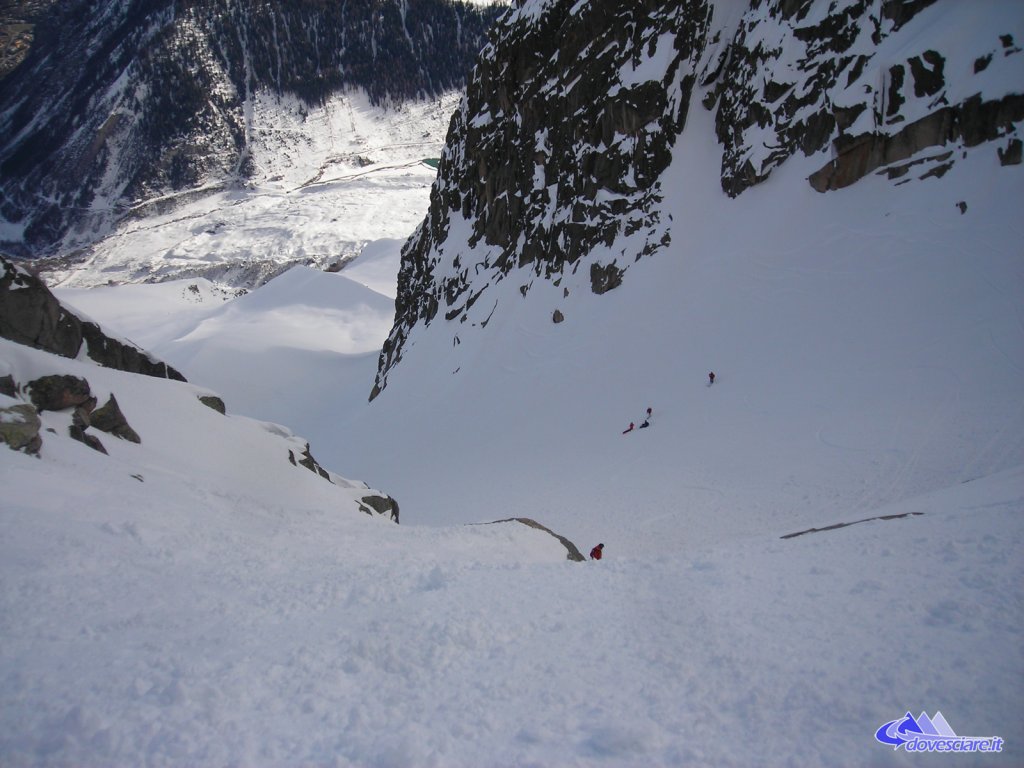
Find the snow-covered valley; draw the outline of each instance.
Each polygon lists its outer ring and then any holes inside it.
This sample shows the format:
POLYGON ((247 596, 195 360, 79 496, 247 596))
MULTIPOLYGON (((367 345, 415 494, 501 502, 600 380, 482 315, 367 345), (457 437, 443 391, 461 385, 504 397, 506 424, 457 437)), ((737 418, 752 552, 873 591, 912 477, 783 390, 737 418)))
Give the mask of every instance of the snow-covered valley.
POLYGON ((405 238, 420 220, 436 170, 425 162, 437 158, 458 94, 448 94, 432 101, 407 103, 384 110, 370 106, 365 94, 357 91, 340 95, 318 107, 305 106, 293 98, 262 94, 255 102, 253 120, 262 127, 253 137, 251 151, 257 172, 251 184, 226 188, 215 186, 147 202, 111 234, 86 250, 86 256, 52 272, 51 284, 72 287, 89 287, 202 276, 230 288, 251 288, 292 265, 309 264, 321 269, 334 268, 357 255, 366 243, 386 237, 405 238))
MULTIPOLYGON (((878 744, 874 730, 907 711, 940 709, 958 734, 996 734, 1007 740, 1003 752, 964 761, 1014 763, 1019 741, 1022 513, 1024 509, 1024 365, 1020 318, 1019 227, 1005 216, 1020 183, 1018 170, 988 170, 992 159, 980 150, 945 178, 909 189, 880 178, 836 195, 777 195, 798 185, 799 165, 733 202, 681 186, 667 200, 688 235, 662 257, 637 264, 617 292, 598 298, 572 281, 522 297, 511 280, 502 301, 515 304, 485 329, 465 327, 456 346, 441 332, 423 335, 379 399, 366 403, 394 289, 398 242, 382 240, 338 275, 298 267, 249 295, 226 303, 203 281, 57 292, 62 298, 148 347, 227 400, 229 410, 285 423, 311 441, 319 461, 385 489, 403 503, 401 527, 250 496, 219 496, 168 481, 157 505, 99 496, 85 483, 39 519, 38 474, 64 461, 17 459, 25 497, 17 509, 35 520, 11 546, 71 564, 46 577, 46 602, 28 586, 37 571, 9 566, 10 616, 48 606, 40 621, 10 632, 6 666, 17 681, 19 729, 36 736, 8 742, 8 755, 90 755, 100 761, 376 765, 613 765, 906 764, 914 757, 878 744), (553 541, 526 529, 467 525, 515 516, 533 517, 587 549, 599 540, 607 545, 602 563, 570 564, 553 541), (81 575, 101 559, 153 579, 127 586, 117 601, 81 575), (73 664, 86 648, 89 672, 32 672, 32 662, 73 664), (652 427, 621 435, 650 405, 652 427), (893 516, 788 539, 787 533, 893 516), (77 507, 75 535, 52 531, 77 507), (57 622, 73 601, 76 620, 57 622), (71 677, 76 695, 57 694, 71 677)), ((691 182, 701 162, 680 149, 691 182)))
MULTIPOLYGON (((673 237, 661 250, 638 259, 643 234, 596 246, 586 258, 629 266, 621 286, 597 296, 589 269, 569 264, 553 281, 522 265, 494 283, 462 314, 416 326, 379 397, 368 400, 394 317, 402 245, 425 214, 443 127, 456 100, 411 107, 417 119, 374 138, 374 116, 352 97, 311 117, 319 128, 305 133, 282 112, 259 157, 264 182, 127 222, 74 270, 48 276, 58 299, 182 371, 189 384, 127 374, 0 340, 0 376, 22 383, 51 371, 86 377, 100 401, 114 391, 141 444, 103 437, 107 457, 66 436, 70 413, 45 411, 39 458, 0 448, 0 765, 506 766, 1017 765, 1023 763, 1024 477, 1024 228, 1018 214, 1024 166, 1003 164, 993 144, 954 147, 957 162, 940 174, 874 175, 822 195, 806 182, 831 154, 793 155, 736 199, 721 192, 722 157, 712 113, 695 105, 672 149, 656 208, 673 237), (1000 749, 923 757, 875 736, 909 713, 1000 749), (587 551, 603 542, 603 560, 573 563, 557 538, 508 518, 532 518, 587 551), (401 525, 359 508, 371 487, 401 503, 401 525), (333 482, 288 461, 307 444, 333 482), (241 296, 234 289, 275 274, 269 266, 307 260, 241 296), (209 392, 224 397, 227 416, 196 402, 209 392)), ((908 47, 953 35, 957 14, 934 17, 908 47)), ((470 220, 452 218, 451 242, 469 241, 470 220)), ((529 1, 521 14, 541 16, 546 3, 529 1)), ((26 397, 0 395, 0 411, 26 397)))

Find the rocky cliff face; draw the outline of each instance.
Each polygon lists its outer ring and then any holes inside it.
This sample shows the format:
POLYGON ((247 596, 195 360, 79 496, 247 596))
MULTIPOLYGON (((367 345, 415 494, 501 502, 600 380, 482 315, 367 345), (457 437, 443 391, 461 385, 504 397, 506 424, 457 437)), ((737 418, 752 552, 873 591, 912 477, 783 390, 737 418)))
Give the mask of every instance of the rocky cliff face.
POLYGON ((1015 126, 1024 118, 1024 85, 1020 84, 1021 62, 1012 32, 1014 14, 978 8, 977 29, 959 39, 929 39, 927 24, 952 9, 950 0, 849 0, 832 4, 807 0, 753 3, 741 20, 730 43, 710 57, 700 83, 709 87, 704 105, 716 110, 716 130, 723 149, 722 188, 732 196, 767 178, 773 169, 797 152, 809 156, 830 148, 834 158, 809 180, 819 192, 848 186, 872 171, 905 160, 928 148, 960 143, 969 147, 1017 134, 1015 126), (1006 92, 1006 82, 1017 79, 1016 91, 1006 92))
POLYGON ((0 256, 0 337, 63 357, 76 358, 81 353, 102 366, 127 372, 185 381, 184 377, 172 367, 154 358, 143 350, 129 343, 110 337, 95 323, 80 317, 62 305, 39 278, 0 256))
POLYGON ((363 87, 375 103, 432 95, 460 87, 498 8, 481 8, 447 0, 399 0, 326 3, 313 0, 237 3, 224 0, 72 0, 34 9, 29 55, 5 80, 0 103, 0 215, 0 239, 9 250, 32 256, 90 241, 139 202, 174 191, 244 180, 251 171, 248 148, 254 130, 252 100, 257 92, 292 94, 312 104, 341 88, 363 87))
POLYGON ((898 183, 944 173, 961 149, 989 142, 1002 163, 1020 163, 1019 125, 1024 116, 1024 57, 1019 46, 1021 15, 1007 5, 985 3, 971 9, 969 33, 943 38, 943 15, 964 12, 955 0, 699 0, 684 3, 553 0, 520 0, 498 23, 477 64, 459 111, 454 115, 427 216, 403 250, 394 328, 385 343, 371 399, 381 393, 415 326, 440 321, 485 325, 496 306, 487 289, 513 275, 524 294, 536 278, 559 282, 582 269, 596 294, 616 288, 632 261, 654 254, 673 237, 670 218, 659 206, 661 180, 691 108, 712 111, 719 145, 706 148, 721 156, 721 191, 738 196, 794 155, 821 156, 822 166, 807 181, 818 191, 839 189, 880 168, 898 183))

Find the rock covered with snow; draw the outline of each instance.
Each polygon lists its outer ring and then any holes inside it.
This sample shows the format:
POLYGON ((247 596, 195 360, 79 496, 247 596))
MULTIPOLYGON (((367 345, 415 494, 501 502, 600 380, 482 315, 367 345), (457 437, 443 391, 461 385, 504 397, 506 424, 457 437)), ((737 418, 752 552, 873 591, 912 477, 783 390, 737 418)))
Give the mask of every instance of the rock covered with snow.
POLYGON ((130 477, 161 476, 169 479, 186 477, 204 487, 246 488, 250 493, 303 503, 307 496, 338 510, 365 511, 365 497, 388 499, 391 505, 377 512, 395 511, 390 517, 397 522, 397 503, 386 494, 323 468, 311 455, 309 443, 281 425, 226 414, 200 401, 217 397, 184 381, 166 380, 103 367, 86 358, 72 359, 0 338, 0 383, 0 440, 10 448, 40 456, 58 476, 75 462, 67 448, 69 438, 111 458, 119 471, 130 470, 130 477), (101 439, 98 431, 117 440, 101 439))
POLYGON ((971 147, 987 141, 1012 145, 1024 113, 1024 58, 1014 38, 1020 35, 1020 14, 1005 3, 975 3, 959 23, 948 24, 950 17, 966 10, 955 2, 930 0, 873 2, 858 0, 825 3, 812 0, 774 0, 753 3, 731 31, 724 29, 709 47, 700 83, 711 88, 704 97, 705 107, 715 110, 717 134, 723 148, 722 186, 732 196, 765 178, 797 151, 809 156, 828 149, 833 156, 809 181, 820 192, 848 186, 872 171, 925 153, 914 176, 949 170, 955 145, 971 147))
POLYGON ((182 374, 129 342, 114 338, 106 333, 98 324, 79 316, 59 302, 42 280, 12 262, 0 256, 0 336, 65 357, 76 357, 81 352, 102 365, 119 370, 184 381, 182 374))
POLYGON ((10 449, 37 455, 42 445, 42 439, 40 435, 41 423, 38 413, 32 405, 24 403, 0 406, 0 442, 6 443, 10 449))
MULTIPOLYGON (((438 314, 462 322, 488 285, 522 267, 548 280, 578 266, 597 244, 611 245, 624 234, 640 241, 638 251, 648 255, 669 241, 665 222, 656 210, 658 179, 670 161, 672 143, 684 124, 712 9, 705 1, 677 5, 528 1, 520 4, 499 21, 474 71, 466 95, 453 118, 426 219, 405 248, 396 307, 396 326, 385 346, 376 391, 383 387, 387 370, 397 361, 409 329, 419 321, 429 322, 438 314)), ((603 263, 594 269, 615 273, 622 267, 603 263)))
POLYGON ((1016 42, 1024 36, 1021 15, 1005 3, 959 4, 955 1, 777 0, 623 4, 609 1, 523 0, 497 23, 453 120, 426 218, 403 250, 395 325, 383 349, 371 400, 383 389, 415 326, 440 319, 485 327, 500 300, 490 287, 514 274, 524 293, 536 278, 557 284, 582 268, 591 272, 593 293, 604 293, 620 283, 631 262, 663 249, 679 233, 659 205, 663 177, 694 100, 713 113, 718 144, 705 149, 721 156, 721 189, 733 197, 763 181, 793 154, 821 157, 820 169, 808 181, 819 192, 845 187, 879 168, 897 183, 946 173, 960 150, 988 142, 1003 165, 1020 161, 1019 125, 1024 116, 1024 59, 1016 42))
MULTIPOLYGON (((180 373, 132 344, 110 337, 94 322, 84 320, 61 303, 39 278, 9 261, 0 258, 0 341, 0 399, 14 401, 0 412, 4 424, 0 439, 13 449, 39 455, 45 441, 39 431, 42 424, 58 439, 67 436, 105 455, 110 451, 94 432, 98 431, 140 446, 147 430, 132 426, 162 417, 165 399, 155 379, 162 379, 187 388, 172 441, 161 440, 162 427, 151 428, 145 436, 148 446, 151 435, 164 455, 157 465, 167 464, 167 454, 183 454, 172 461, 181 461, 191 454, 203 455, 199 444, 219 441, 211 433, 233 430, 224 401, 215 393, 190 387, 180 373), (129 379, 108 379, 110 371, 129 379), (129 402, 130 422, 121 402, 129 402), (139 384, 133 378, 154 381, 139 384)), ((260 440, 265 432, 273 436, 275 463, 303 469, 339 488, 356 509, 366 511, 366 498, 372 498, 374 511, 398 521, 398 503, 384 493, 360 494, 370 489, 364 484, 354 483, 324 468, 313 458, 309 443, 293 435, 286 427, 268 423, 256 427, 260 440)), ((240 456, 249 453, 238 440, 222 447, 223 452, 240 456)), ((256 460, 248 467, 253 474, 275 474, 256 460)))

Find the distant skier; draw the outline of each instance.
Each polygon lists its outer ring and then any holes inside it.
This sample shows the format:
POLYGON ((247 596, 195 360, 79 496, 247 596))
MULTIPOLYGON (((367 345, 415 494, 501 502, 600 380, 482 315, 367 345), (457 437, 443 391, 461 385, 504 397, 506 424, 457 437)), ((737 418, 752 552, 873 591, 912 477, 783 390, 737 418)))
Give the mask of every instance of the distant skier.
POLYGON ((649 406, 646 411, 645 418, 643 422, 640 426, 641 429, 646 428, 650 426, 650 420, 652 416, 652 410, 649 406))
POLYGON ((715 381, 715 374, 712 370, 712 372, 709 372, 709 386, 713 385, 715 381))
POLYGON ((591 550, 590 555, 591 560, 601 560, 602 558, 604 543, 600 543, 591 550))
POLYGON ((622 434, 626 434, 634 430, 635 426, 634 422, 630 422, 629 427, 625 430, 624 430, 622 434))

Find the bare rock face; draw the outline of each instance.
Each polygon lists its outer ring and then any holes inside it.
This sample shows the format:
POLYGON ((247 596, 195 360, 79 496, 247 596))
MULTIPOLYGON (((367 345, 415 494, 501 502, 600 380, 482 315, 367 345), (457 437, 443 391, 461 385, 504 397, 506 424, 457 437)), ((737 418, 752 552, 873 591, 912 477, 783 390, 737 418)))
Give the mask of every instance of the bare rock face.
POLYGON ((391 497, 386 495, 368 495, 361 498, 360 510, 367 514, 389 515, 392 521, 399 524, 399 506, 397 501, 391 497))
POLYGON ((591 265, 590 275, 591 279, 591 285, 593 293, 600 295, 621 285, 623 279, 624 271, 613 263, 605 265, 595 263, 591 265))
MULTIPOLYGON (((722 45, 702 75, 701 84, 713 87, 704 104, 715 112, 717 134, 723 147, 722 188, 733 197, 767 178, 776 167, 798 152, 808 156, 830 147, 834 158, 808 180, 820 192, 844 188, 876 170, 908 159, 929 148, 953 145, 972 147, 1014 133, 1024 116, 1020 92, 999 93, 983 98, 979 93, 993 90, 978 75, 1022 52, 1009 35, 993 27, 988 47, 978 51, 972 73, 949 69, 946 62, 953 51, 927 48, 902 60, 883 59, 883 44, 893 40, 913 40, 927 19, 952 10, 956 0, 838 0, 827 5, 819 0, 769 0, 751 3, 731 42, 722 45), (977 87, 964 79, 977 78, 977 87), (963 98, 953 93, 977 94, 963 98)), ((929 164, 924 173, 935 170, 935 164, 929 164)))
POLYGON ((93 397, 88 381, 83 378, 67 375, 47 375, 29 382, 28 387, 30 398, 34 406, 40 411, 55 411, 83 407, 87 412, 91 412, 95 406, 97 400, 93 397))
POLYGON ((1 377, 0 378, 0 395, 5 395, 12 398, 16 397, 17 393, 17 386, 12 375, 6 375, 1 377))
MULTIPOLYGON (((1014 94, 998 100, 983 102, 980 97, 975 97, 955 106, 943 108, 905 126, 893 134, 873 132, 856 136, 840 135, 833 142, 838 156, 808 178, 811 186, 821 193, 849 186, 873 171, 908 159, 925 149, 944 146, 956 142, 968 147, 999 138, 1012 130, 1015 124, 1024 120, 1024 95, 1014 94)), ((1009 150, 997 149, 999 156, 1004 165, 1013 164, 1010 153, 1015 145, 1011 140, 1009 150)), ((1016 139, 1017 163, 1020 162, 1020 141, 1016 139)))
POLYGON ((88 357, 106 367, 133 373, 185 381, 184 377, 172 367, 155 359, 143 350, 108 336, 95 323, 84 321, 61 305, 41 280, 7 259, 0 257, 0 336, 19 343, 69 358, 77 357, 85 343, 88 357))
POLYGON ((289 451, 289 461, 294 465, 303 467, 331 482, 330 473, 319 464, 312 455, 310 447, 306 442, 305 449, 297 460, 293 451, 289 451))
POLYGON ((69 435, 74 439, 82 443, 96 451, 108 456, 107 450, 97 436, 85 432, 88 426, 76 421, 69 429, 69 435))
POLYGON ((0 257, 0 336, 21 344, 41 349, 66 357, 73 357, 77 355, 82 343, 81 321, 74 315, 62 307, 58 301, 38 278, 0 257))
POLYGON ((137 444, 141 443, 141 439, 137 432, 129 425, 125 416, 122 412, 114 395, 112 393, 107 402, 102 406, 94 410, 90 415, 90 426, 113 435, 117 437, 137 444))
POLYGON ((226 404, 221 397, 214 395, 203 395, 198 398, 201 403, 223 415, 226 415, 226 404))

